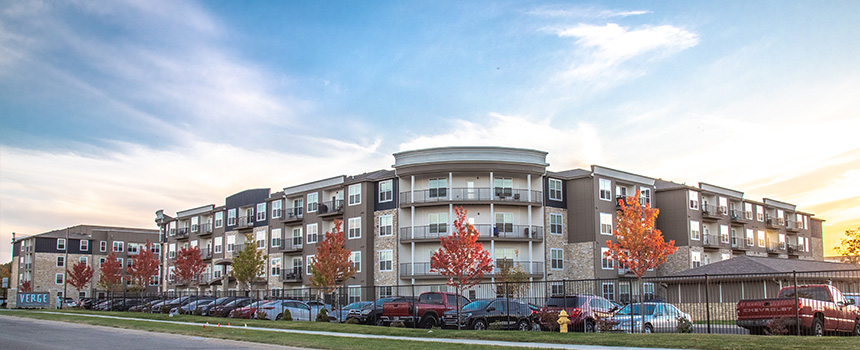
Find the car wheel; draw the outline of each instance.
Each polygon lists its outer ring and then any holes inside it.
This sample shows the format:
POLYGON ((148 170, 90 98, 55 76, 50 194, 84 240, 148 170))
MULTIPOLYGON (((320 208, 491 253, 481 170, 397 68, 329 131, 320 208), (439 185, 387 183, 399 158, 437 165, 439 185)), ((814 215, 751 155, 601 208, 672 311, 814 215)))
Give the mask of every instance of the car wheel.
POLYGON ((529 321, 527 320, 520 320, 518 324, 518 329, 521 331, 528 331, 532 328, 529 321))
POLYGON ((279 314, 276 316, 276 320, 282 320, 283 318, 283 314, 279 314))
POLYGON ((812 335, 815 336, 824 336, 823 323, 820 318, 816 317, 813 322, 812 327, 812 335))
POLYGON ((764 335, 764 329, 762 328, 757 327, 755 328, 751 328, 749 329, 749 333, 752 335, 764 335))
POLYGON ((472 329, 475 330, 486 330, 487 326, 486 321, 482 319, 479 319, 473 322, 472 329))
POLYGON ((374 320, 373 324, 374 324, 381 327, 385 326, 384 320, 380 317, 375 317, 374 320))
POLYGON ((588 319, 585 321, 584 328, 584 332, 588 333, 592 333, 595 332, 595 324, 593 320, 588 319))
POLYGON ((653 333, 653 326, 650 324, 646 324, 644 327, 644 332, 647 333, 653 333))
POLYGON ((426 329, 430 329, 437 324, 436 319, 434 316, 427 316, 420 321, 419 326, 421 328, 426 329))
POLYGON ((860 336, 860 320, 859 320, 855 322, 855 324, 854 329, 852 333, 853 336, 860 336))

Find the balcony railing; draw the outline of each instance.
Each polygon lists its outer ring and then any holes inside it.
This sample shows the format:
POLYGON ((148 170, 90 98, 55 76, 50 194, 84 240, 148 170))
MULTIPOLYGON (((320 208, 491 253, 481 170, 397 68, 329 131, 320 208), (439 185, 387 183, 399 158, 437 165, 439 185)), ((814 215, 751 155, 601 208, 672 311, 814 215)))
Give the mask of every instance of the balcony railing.
POLYGON ((292 221, 301 220, 303 217, 304 207, 294 207, 292 208, 288 208, 284 211, 282 216, 280 218, 281 221, 292 221))
POLYGON ((302 237, 292 237, 287 239, 283 240, 282 244, 279 251, 301 251, 303 248, 303 241, 302 237))
MULTIPOLYGON (((501 225, 483 224, 475 224, 474 227, 479 234, 479 238, 508 239, 543 239, 543 226, 516 225, 508 224, 501 225)), ((400 241, 423 240, 431 239, 438 241, 439 237, 450 236, 453 225, 440 224, 441 225, 430 225, 414 226, 414 235, 411 227, 400 227, 400 241)))
POLYGON ((784 218, 775 218, 768 216, 766 220, 766 224, 768 228, 780 228, 784 226, 785 222, 784 218))
POLYGON ((721 245, 720 236, 715 234, 704 234, 702 237, 703 241, 703 245, 707 247, 718 247, 721 245))
POLYGON ((200 254, 201 254, 201 258, 205 260, 211 259, 213 257, 213 253, 211 249, 203 248, 202 247, 200 254))
POLYGON ((739 223, 743 223, 747 220, 744 215, 745 215, 743 211, 735 209, 734 209, 730 211, 730 213, 731 221, 739 223))
POLYGON ((798 222, 793 220, 789 220, 787 221, 786 222, 786 230, 794 232, 798 232, 802 227, 802 222, 798 222))
POLYGON ((724 214, 720 207, 715 206, 707 203, 703 203, 705 204, 702 204, 702 214, 703 218, 712 218, 717 219, 722 215, 724 214))
MULTIPOLYGON (((432 272, 430 262, 423 262, 421 263, 399 263, 399 275, 402 277, 428 277, 441 276, 440 272, 432 272)), ((515 261, 512 266, 521 266, 524 272, 531 275, 542 275, 544 270, 544 262, 534 261, 515 261)), ((499 273, 500 269, 494 266, 493 272, 489 274, 485 274, 485 277, 490 277, 499 273)))
POLYGON ((733 249, 743 250, 747 250, 747 245, 744 243, 746 243, 743 238, 735 236, 731 236, 731 245, 733 249))
POLYGON ((327 201, 319 203, 317 211, 317 215, 322 216, 341 214, 343 213, 344 205, 344 200, 333 200, 331 201, 327 201))
POLYGON ((199 228, 199 235, 207 235, 213 233, 213 227, 211 223, 204 223, 206 224, 201 224, 199 228))
POLYGON ((768 247, 767 249, 768 253, 776 253, 785 252, 786 250, 786 243, 784 242, 770 242, 768 243, 768 247))
POLYGON ((279 277, 279 282, 302 282, 303 275, 301 267, 295 267, 291 270, 287 270, 283 271, 279 277))
POLYGON ((236 228, 249 228, 254 226, 255 217, 253 216, 246 216, 242 217, 239 217, 237 223, 236 228))
POLYGON ((404 205, 443 202, 498 201, 520 203, 542 204, 542 191, 537 191, 525 189, 501 188, 446 188, 430 189, 410 191, 400 193, 400 203, 404 205))

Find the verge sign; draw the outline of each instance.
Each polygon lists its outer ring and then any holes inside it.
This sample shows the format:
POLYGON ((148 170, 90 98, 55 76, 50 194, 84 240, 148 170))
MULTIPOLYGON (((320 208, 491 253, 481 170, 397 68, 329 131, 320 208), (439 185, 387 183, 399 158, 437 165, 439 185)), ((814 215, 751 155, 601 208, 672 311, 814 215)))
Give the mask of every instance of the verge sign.
POLYGON ((41 293, 19 293, 17 296, 17 302, 16 307, 21 308, 50 308, 50 294, 46 292, 41 293))

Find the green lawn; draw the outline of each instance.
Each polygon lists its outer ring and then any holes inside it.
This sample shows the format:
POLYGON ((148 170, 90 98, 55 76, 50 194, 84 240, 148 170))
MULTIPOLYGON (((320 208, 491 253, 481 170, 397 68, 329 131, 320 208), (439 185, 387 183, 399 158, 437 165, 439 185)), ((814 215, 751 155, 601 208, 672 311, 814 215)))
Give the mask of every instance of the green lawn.
MULTIPOLYGON (((152 314, 113 312, 63 311, 63 315, 49 314, 36 311, 0 311, 1 315, 25 317, 170 333, 325 349, 392 349, 425 348, 439 344, 399 340, 366 339, 256 331, 239 328, 216 327, 220 321, 224 327, 229 321, 235 326, 260 327, 398 336, 411 337, 477 339, 520 342, 536 342, 637 347, 654 347, 704 349, 857 349, 860 339, 853 337, 817 337, 684 334, 663 334, 571 333, 565 334, 546 332, 486 331, 426 330, 311 322, 240 320, 195 316, 171 316, 160 314, 152 314), (110 315, 146 319, 166 320, 199 323, 201 326, 166 324, 142 321, 107 319, 81 316, 81 314, 110 315), (208 321, 209 327, 202 327, 208 321)), ((447 349, 477 348, 473 345, 443 344, 447 349)))

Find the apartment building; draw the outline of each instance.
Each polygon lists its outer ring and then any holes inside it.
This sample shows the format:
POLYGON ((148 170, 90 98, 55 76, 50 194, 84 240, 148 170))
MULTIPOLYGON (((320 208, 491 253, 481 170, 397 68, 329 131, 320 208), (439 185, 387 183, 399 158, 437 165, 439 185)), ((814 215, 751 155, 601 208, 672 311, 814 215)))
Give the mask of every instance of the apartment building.
MULTIPOLYGON (((33 291, 49 292, 54 296, 61 296, 91 297, 96 290, 99 277, 99 268, 111 251, 115 251, 117 257, 122 263, 123 267, 131 266, 137 254, 149 243, 154 252, 160 253, 159 230, 132 228, 85 225, 79 225, 67 228, 24 237, 13 238, 13 259, 10 286, 14 286, 17 292, 27 281, 33 291), (85 262, 95 270, 89 286, 80 291, 68 284, 66 271, 79 261, 85 262)), ((156 291, 161 280, 155 278, 150 283, 146 290, 156 291)), ((124 278, 127 287, 131 283, 130 279, 124 278)))

